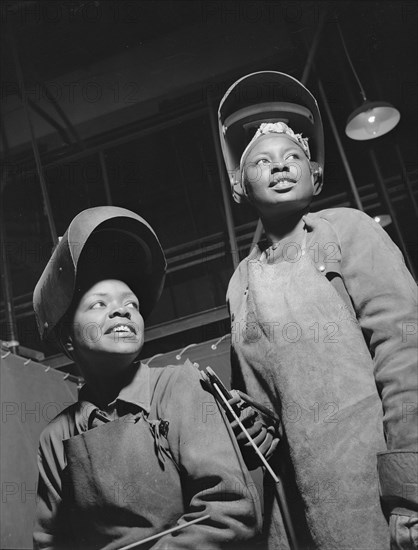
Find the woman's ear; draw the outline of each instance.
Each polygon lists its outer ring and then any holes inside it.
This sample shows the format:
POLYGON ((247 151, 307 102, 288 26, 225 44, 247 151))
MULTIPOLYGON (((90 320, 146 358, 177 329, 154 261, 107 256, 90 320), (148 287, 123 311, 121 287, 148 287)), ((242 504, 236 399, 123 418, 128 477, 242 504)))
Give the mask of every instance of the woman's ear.
POLYGON ((59 340, 62 348, 65 354, 72 359, 72 355, 74 351, 74 347, 72 337, 70 332, 67 327, 66 331, 62 326, 62 330, 59 336, 59 340))
POLYGON ((239 168, 229 173, 232 195, 235 202, 239 204, 245 201, 245 193, 243 187, 241 171, 240 172, 239 168))
POLYGON ((314 187, 314 196, 319 195, 322 190, 323 182, 322 174, 323 175, 322 167, 319 163, 312 161, 310 162, 312 182, 314 187))

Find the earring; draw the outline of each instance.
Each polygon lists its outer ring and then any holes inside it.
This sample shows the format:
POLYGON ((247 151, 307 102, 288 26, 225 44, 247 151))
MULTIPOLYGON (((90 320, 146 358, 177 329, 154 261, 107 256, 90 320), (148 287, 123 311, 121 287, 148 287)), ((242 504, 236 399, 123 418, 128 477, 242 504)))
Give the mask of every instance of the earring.
POLYGON ((66 336, 65 338, 61 337, 59 339, 62 348, 67 355, 71 355, 74 350, 74 348, 71 336, 66 336))
POLYGON ((71 340, 69 340, 64 344, 66 349, 70 352, 74 350, 73 344, 72 344, 71 340))

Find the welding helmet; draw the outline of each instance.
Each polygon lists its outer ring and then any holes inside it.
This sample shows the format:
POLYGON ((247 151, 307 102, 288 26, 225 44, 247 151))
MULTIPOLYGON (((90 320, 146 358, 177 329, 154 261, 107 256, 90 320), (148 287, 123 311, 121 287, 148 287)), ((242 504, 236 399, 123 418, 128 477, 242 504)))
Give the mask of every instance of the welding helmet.
POLYGON ((323 127, 317 101, 308 89, 296 79, 286 74, 274 71, 263 71, 249 74, 236 81, 227 91, 221 101, 218 112, 219 132, 222 150, 230 181, 233 197, 236 202, 241 202, 244 196, 244 191, 241 186, 240 159, 245 149, 262 123, 269 122, 283 122, 295 132, 301 134, 308 139, 312 160, 318 164, 317 178, 321 181, 324 167, 324 144, 323 127))
POLYGON ((126 209, 112 206, 104 206, 84 210, 75 217, 56 247, 35 288, 33 296, 33 305, 41 338, 55 344, 60 343, 57 328, 69 309, 75 297, 88 290, 96 282, 106 279, 118 279, 124 281, 136 295, 140 303, 140 311, 143 318, 148 316, 161 295, 166 271, 166 260, 161 246, 156 235, 150 225, 140 216, 126 209))

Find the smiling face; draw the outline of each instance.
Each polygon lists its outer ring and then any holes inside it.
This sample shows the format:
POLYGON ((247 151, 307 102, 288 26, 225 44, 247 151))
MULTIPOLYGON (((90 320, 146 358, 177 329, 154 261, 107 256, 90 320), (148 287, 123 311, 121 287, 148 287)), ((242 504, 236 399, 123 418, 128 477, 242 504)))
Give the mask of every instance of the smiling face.
POLYGON ((254 144, 245 159, 243 171, 243 179, 248 199, 262 216, 269 214, 273 211, 284 214, 291 214, 305 209, 310 203, 314 195, 320 192, 320 185, 316 185, 314 177, 312 176, 310 163, 304 152, 298 144, 284 134, 271 133, 261 136, 254 144))
POLYGON ((101 369, 100 374, 115 374, 129 366, 141 351, 144 341, 144 322, 140 313, 138 300, 127 284, 119 280, 107 279, 94 284, 81 298, 78 304, 73 317, 71 336, 69 340, 75 360, 80 364, 82 370, 87 368, 91 374, 95 374, 95 369, 101 369))

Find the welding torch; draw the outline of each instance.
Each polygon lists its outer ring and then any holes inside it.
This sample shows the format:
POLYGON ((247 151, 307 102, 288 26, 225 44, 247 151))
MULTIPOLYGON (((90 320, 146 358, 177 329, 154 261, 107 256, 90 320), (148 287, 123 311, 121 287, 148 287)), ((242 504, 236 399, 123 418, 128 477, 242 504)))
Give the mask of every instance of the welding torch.
MULTIPOLYGON (((287 504, 281 480, 273 470, 263 455, 234 410, 229 401, 234 397, 230 391, 226 388, 220 379, 210 367, 207 367, 205 371, 201 371, 202 378, 207 384, 217 400, 220 401, 223 407, 232 417, 238 425, 257 455, 263 465, 274 481, 275 493, 283 520, 284 525, 289 541, 292 550, 298 550, 298 545, 293 525, 287 504)), ((275 422, 279 422, 278 416, 263 405, 258 403, 254 400, 245 394, 236 390, 237 393, 242 400, 275 422)))

